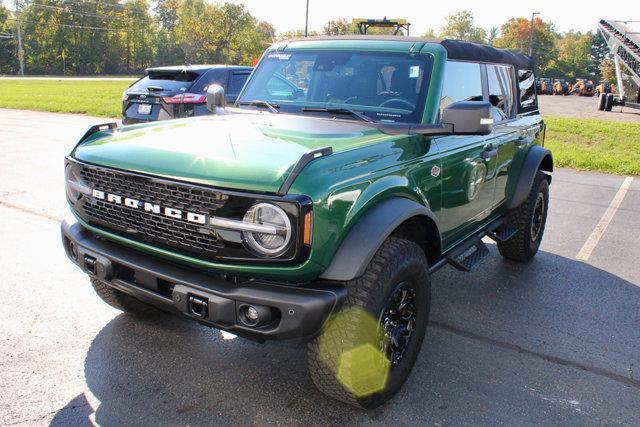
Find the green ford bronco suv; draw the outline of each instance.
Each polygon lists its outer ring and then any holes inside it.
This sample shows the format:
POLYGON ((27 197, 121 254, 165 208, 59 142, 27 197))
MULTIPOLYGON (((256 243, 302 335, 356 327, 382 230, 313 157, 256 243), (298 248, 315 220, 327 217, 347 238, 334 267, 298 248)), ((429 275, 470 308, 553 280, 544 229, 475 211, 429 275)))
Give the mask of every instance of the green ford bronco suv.
POLYGON ((254 340, 285 340, 308 343, 309 374, 321 392, 358 407, 372 408, 391 398, 407 379, 420 350, 429 316, 431 275, 445 264, 468 272, 489 253, 482 238, 493 239, 502 257, 525 262, 537 253, 545 227, 553 165, 551 153, 543 147, 545 126, 537 107, 532 60, 524 55, 467 42, 398 37, 349 36, 295 40, 277 43, 266 51, 233 107, 225 105, 222 88, 211 86, 206 97, 211 116, 121 127, 109 123, 90 129, 65 160, 66 194, 75 219, 62 223, 62 240, 69 258, 88 274, 95 290, 106 303, 128 312, 172 311, 208 325, 254 340))

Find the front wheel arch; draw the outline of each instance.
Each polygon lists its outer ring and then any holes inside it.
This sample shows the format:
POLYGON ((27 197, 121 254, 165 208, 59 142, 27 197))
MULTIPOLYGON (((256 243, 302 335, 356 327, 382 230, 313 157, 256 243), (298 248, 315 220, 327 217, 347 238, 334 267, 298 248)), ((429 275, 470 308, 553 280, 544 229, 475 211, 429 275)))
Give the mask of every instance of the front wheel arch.
POLYGON ((320 277, 322 280, 340 281, 352 280, 362 275, 376 252, 388 237, 392 236, 404 238, 418 243, 424 251, 430 264, 441 254, 441 239, 435 215, 426 207, 410 199, 402 197, 391 197, 370 208, 355 224, 348 233, 335 253, 332 260, 320 277))

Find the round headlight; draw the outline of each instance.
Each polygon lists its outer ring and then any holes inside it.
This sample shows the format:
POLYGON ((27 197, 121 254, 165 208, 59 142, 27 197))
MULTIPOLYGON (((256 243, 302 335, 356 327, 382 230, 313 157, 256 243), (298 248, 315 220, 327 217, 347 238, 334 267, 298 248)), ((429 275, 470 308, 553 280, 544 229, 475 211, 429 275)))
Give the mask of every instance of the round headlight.
POLYGON ((278 206, 267 203, 258 203, 250 208, 244 216, 243 222, 253 224, 267 226, 265 232, 253 231, 243 231, 243 237, 245 242, 249 247, 263 256, 274 257, 278 256, 286 251, 291 240, 292 230, 291 223, 285 211, 278 206))
POLYGON ((82 184, 82 179, 76 171, 72 167, 68 165, 65 171, 65 184, 67 196, 69 201, 73 203, 77 202, 80 198, 82 194, 77 187, 82 184))

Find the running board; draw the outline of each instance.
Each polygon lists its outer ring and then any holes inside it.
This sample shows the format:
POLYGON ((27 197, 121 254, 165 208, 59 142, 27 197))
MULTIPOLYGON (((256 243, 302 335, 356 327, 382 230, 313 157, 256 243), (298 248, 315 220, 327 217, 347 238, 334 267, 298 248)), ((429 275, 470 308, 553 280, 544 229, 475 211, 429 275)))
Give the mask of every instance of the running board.
POLYGON ((479 232, 450 252, 444 255, 438 260, 430 266, 429 271, 431 274, 448 264, 461 271, 469 272, 490 254, 489 249, 482 240, 486 236, 499 243, 507 241, 515 236, 517 229, 507 224, 503 217, 491 223, 479 232))
POLYGON ((497 243, 501 243, 505 242, 509 240, 517 234, 518 230, 515 228, 505 223, 503 223, 494 230, 486 229, 485 228, 486 236, 493 240, 497 243))
POLYGON ((472 239, 449 255, 445 257, 448 263, 458 270, 466 272, 470 271, 485 258, 489 255, 489 250, 479 236, 474 239, 472 239))

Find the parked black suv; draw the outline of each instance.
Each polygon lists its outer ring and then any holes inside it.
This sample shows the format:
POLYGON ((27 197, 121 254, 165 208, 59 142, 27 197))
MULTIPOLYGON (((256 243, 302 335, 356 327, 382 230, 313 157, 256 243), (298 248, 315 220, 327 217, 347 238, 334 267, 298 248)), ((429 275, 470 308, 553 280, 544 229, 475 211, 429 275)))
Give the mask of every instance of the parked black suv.
POLYGON ((191 65, 185 66, 160 67, 147 69, 147 75, 130 86, 123 94, 122 123, 127 124, 187 117, 210 114, 206 107, 205 101, 207 87, 213 83, 221 85, 225 90, 227 102, 233 103, 240 92, 251 72, 253 67, 220 65, 191 65))

